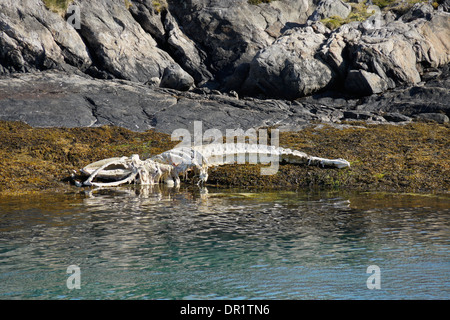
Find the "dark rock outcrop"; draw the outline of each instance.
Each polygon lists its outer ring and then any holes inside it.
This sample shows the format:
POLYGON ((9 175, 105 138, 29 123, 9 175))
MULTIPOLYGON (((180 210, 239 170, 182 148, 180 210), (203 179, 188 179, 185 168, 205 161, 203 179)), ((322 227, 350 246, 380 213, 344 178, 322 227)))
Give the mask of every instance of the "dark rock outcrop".
POLYGON ((250 64, 250 68, 248 76, 241 91, 245 93, 258 94, 270 97, 293 99, 314 93, 330 85, 334 77, 334 73, 332 69, 320 59, 316 59, 316 54, 325 39, 324 35, 315 31, 312 27, 308 27, 290 30, 285 33, 272 44, 258 53, 250 64))
POLYGON ((330 17, 334 17, 339 16, 337 17, 346 18, 350 14, 351 10, 351 6, 347 3, 340 0, 324 0, 319 2, 317 7, 310 18, 310 19, 315 21, 326 18, 330 17))
POLYGON ((108 125, 116 125, 136 131, 143 131, 151 129, 167 133, 179 128, 192 129, 193 121, 202 121, 204 128, 228 129, 270 126, 287 119, 289 123, 295 123, 296 119, 290 120, 289 103, 284 101, 270 100, 239 100, 232 96, 213 94, 199 94, 159 88, 153 88, 134 82, 114 79, 110 80, 101 80, 59 71, 49 71, 45 72, 17 74, 11 77, 0 78, 0 120, 19 120, 37 127, 86 127, 108 125))
POLYGON ((214 75, 216 80, 220 81, 233 74, 234 70, 242 64, 249 63, 258 51, 268 46, 291 24, 304 23, 313 9, 311 0, 274 1, 257 5, 248 4, 248 0, 231 0, 227 1, 213 0, 188 0, 181 3, 177 0, 167 0, 169 10, 187 37, 193 40, 207 55, 207 59, 203 62, 214 75))
POLYGON ((189 126, 196 120, 203 121, 205 127, 224 128, 247 128, 279 125, 286 128, 300 128, 313 121, 339 124, 346 120, 398 123, 421 119, 445 123, 449 113, 450 14, 446 0, 436 9, 426 3, 418 3, 402 16, 386 13, 364 22, 351 22, 332 31, 319 21, 313 21, 334 13, 346 16, 349 5, 341 1, 313 0, 282 0, 252 5, 246 0, 221 1, 217 0, 162 0, 158 2, 149 0, 100 0, 95 2, 84 0, 72 1, 80 14, 79 28, 66 22, 72 13, 63 16, 47 9, 42 1, 34 0, 0 1, 0 120, 21 120, 35 126, 93 126, 111 124, 139 131, 153 128, 165 132, 189 126))
POLYGON ((245 98, 240 100, 235 96, 206 90, 196 93, 153 87, 129 81, 115 79, 109 80, 101 80, 62 71, 47 71, 45 72, 16 74, 12 76, 0 77, 0 120, 22 121, 36 127, 86 127, 108 125, 116 125, 136 131, 143 131, 151 129, 170 134, 176 129, 183 128, 192 130, 194 121, 201 121, 204 130, 215 128, 221 130, 225 134, 226 129, 244 129, 270 127, 276 126, 283 130, 298 130, 315 122, 342 125, 348 120, 359 120, 378 123, 397 123, 423 119, 433 120, 444 123, 450 114, 450 108, 447 102, 450 98, 448 87, 441 87, 449 84, 450 77, 446 74, 441 75, 441 81, 431 81, 425 84, 402 89, 398 88, 385 94, 375 94, 362 99, 356 99, 337 93, 326 93, 309 96, 294 101, 284 100, 245 98))
POLYGON ((431 14, 417 14, 420 8, 427 7, 426 3, 412 7, 406 23, 400 19, 389 22, 381 21, 383 25, 376 27, 356 22, 345 25, 332 32, 318 22, 314 22, 310 26, 294 28, 286 32, 271 45, 261 50, 252 61, 244 90, 251 93, 262 93, 268 96, 276 96, 290 99, 304 96, 327 89, 334 83, 345 83, 341 88, 360 95, 384 92, 399 86, 418 84, 428 68, 441 68, 450 62, 450 15, 445 12, 436 11, 431 7, 431 14))
POLYGON ((15 1, 0 1, 0 74, 5 74, 17 72, 27 72, 35 70, 43 70, 55 68, 63 69, 73 66, 73 70, 77 69, 84 71, 93 63, 89 51, 84 42, 75 29, 71 26, 57 14, 48 10, 41 1, 19 0, 15 1))

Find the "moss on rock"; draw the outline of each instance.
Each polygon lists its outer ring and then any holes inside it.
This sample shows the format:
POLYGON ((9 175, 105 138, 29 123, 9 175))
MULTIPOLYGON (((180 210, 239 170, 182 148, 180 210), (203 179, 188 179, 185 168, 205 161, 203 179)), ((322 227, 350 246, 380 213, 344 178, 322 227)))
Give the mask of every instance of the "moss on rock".
MULTIPOLYGON (((321 22, 330 29, 332 30, 336 29, 345 24, 350 23, 356 21, 364 21, 375 13, 369 6, 367 2, 355 3, 348 3, 351 5, 352 9, 348 17, 344 18, 338 16, 334 16, 322 19, 321 22)), ((393 12, 400 15, 405 14, 409 10, 417 3, 428 3, 428 0, 373 0, 372 2, 375 6, 379 7, 382 12, 392 11, 393 12)), ((436 8, 440 4, 437 2, 433 3, 433 7, 436 8)))
POLYGON ((44 3, 47 8, 52 11, 61 15, 64 15, 66 12, 68 8, 69 4, 73 2, 73 0, 43 0, 44 3))

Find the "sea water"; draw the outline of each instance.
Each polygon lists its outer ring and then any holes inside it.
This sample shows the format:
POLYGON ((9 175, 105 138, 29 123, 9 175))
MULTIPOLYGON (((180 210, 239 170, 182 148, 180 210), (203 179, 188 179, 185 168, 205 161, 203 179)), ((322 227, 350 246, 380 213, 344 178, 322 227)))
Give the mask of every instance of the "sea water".
POLYGON ((450 299, 450 196, 440 195, 376 193, 354 193, 338 191, 287 190, 255 191, 231 189, 191 188, 178 190, 143 187, 90 190, 65 194, 44 193, 27 197, 2 197, 0 203, 0 299, 278 299, 450 299))

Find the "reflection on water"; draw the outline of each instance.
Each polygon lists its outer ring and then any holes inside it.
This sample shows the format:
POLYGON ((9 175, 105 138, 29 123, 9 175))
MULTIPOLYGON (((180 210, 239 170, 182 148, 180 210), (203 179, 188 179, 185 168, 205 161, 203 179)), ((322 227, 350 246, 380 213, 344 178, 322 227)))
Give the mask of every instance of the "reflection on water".
POLYGON ((26 298, 53 299, 450 299, 449 278, 449 238, 450 197, 446 196, 287 191, 255 192, 238 190, 200 189, 195 188, 183 190, 129 187, 67 195, 40 195, 26 199, 3 199, 0 203, 0 299, 26 298), (66 286, 68 265, 78 265, 81 270, 81 290, 69 290, 66 286), (369 290, 366 285, 368 265, 379 265, 381 272, 381 290, 369 290))

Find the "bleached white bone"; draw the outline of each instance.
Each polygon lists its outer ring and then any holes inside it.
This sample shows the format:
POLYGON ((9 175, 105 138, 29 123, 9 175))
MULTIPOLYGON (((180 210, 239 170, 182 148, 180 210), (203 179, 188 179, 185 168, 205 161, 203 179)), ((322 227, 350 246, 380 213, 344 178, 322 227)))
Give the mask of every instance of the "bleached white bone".
POLYGON ((276 161, 297 164, 318 165, 324 167, 334 167, 340 169, 350 167, 350 163, 343 159, 329 159, 311 156, 299 151, 278 147, 258 144, 232 143, 212 144, 199 146, 175 148, 154 156, 150 159, 142 160, 136 154, 129 157, 118 157, 105 159, 92 163, 85 167, 80 171, 89 176, 83 184, 87 186, 116 186, 128 183, 157 184, 161 181, 179 186, 180 182, 179 175, 186 175, 188 171, 193 171, 199 176, 199 184, 205 183, 208 178, 208 168, 233 163, 261 163, 265 164, 276 161), (92 182, 96 178, 114 180, 111 182, 92 182))

